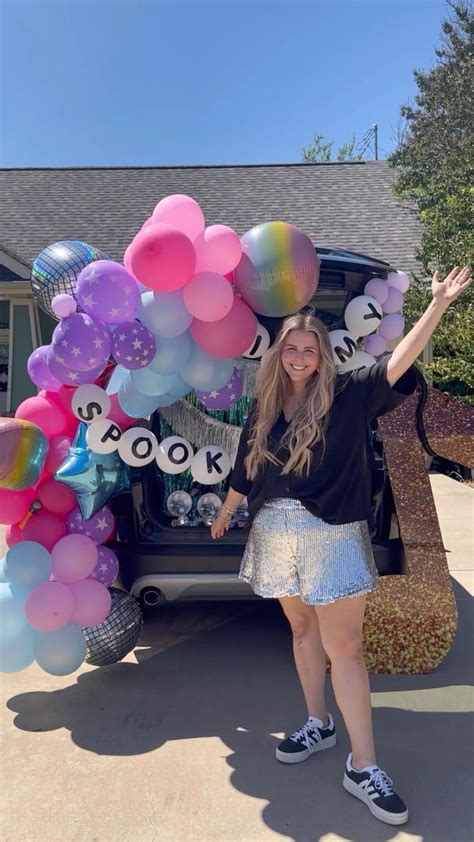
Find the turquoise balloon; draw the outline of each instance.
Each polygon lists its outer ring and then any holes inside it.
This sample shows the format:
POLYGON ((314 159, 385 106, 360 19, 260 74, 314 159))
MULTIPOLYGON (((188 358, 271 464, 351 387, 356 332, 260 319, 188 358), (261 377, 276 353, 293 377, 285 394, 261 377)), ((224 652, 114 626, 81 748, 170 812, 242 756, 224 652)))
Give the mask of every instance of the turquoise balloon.
POLYGON ((13 594, 8 583, 0 583, 0 634, 2 638, 7 637, 20 631, 27 623, 24 611, 24 601, 16 598, 13 594))
POLYGON ((188 394, 192 391, 192 387, 184 381, 180 375, 176 375, 175 383, 169 391, 169 394, 177 398, 183 397, 188 394))
POLYGON ((52 570, 52 562, 50 553, 39 543, 30 541, 23 541, 10 548, 6 556, 6 566, 5 570, 7 579, 17 589, 29 591, 40 583, 48 580, 52 570))
POLYGON ((148 368, 152 371, 158 374, 174 374, 181 370, 186 364, 191 355, 194 344, 188 331, 176 337, 168 338, 159 337, 156 342, 157 348, 154 358, 149 363, 148 368))
POLYGON ((112 374, 108 384, 106 388, 106 392, 110 395, 118 393, 121 385, 129 376, 129 370, 119 365, 117 365, 112 374))
POLYGON ((7 673, 16 673, 26 668, 32 664, 34 660, 34 654, 33 647, 35 638, 35 634, 33 630, 29 625, 26 625, 15 633, 7 637, 0 638, 0 672, 7 673))
POLYGON ((85 637, 80 627, 71 623, 55 632, 37 632, 35 636, 33 651, 38 664, 43 670, 52 675, 61 676, 69 674, 78 669, 85 659, 87 645, 85 637))

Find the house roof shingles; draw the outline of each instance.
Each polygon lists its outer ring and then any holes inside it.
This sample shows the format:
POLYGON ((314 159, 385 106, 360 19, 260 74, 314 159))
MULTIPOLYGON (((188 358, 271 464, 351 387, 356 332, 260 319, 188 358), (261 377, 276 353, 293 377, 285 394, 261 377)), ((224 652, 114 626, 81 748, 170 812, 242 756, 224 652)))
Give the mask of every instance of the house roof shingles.
POLYGON ((180 167, 20 169, 0 169, 0 241, 29 264, 47 244, 64 239, 80 239, 102 249, 115 259, 121 259, 127 245, 161 198, 172 193, 184 193, 192 196, 202 205, 207 224, 220 223, 230 225, 241 235, 255 225, 269 220, 280 219, 294 224, 307 233, 315 245, 343 247, 381 259, 401 270, 412 271, 418 267, 415 255, 420 237, 420 226, 414 211, 395 202, 390 189, 396 173, 384 160, 353 163, 180 167))

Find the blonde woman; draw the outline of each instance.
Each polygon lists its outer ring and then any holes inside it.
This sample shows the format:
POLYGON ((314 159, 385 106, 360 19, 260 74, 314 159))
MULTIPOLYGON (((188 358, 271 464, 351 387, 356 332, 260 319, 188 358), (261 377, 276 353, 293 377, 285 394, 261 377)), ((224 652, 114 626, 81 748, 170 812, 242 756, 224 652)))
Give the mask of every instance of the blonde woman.
POLYGON ((299 314, 286 319, 275 342, 261 362, 256 399, 243 430, 227 497, 210 531, 214 539, 223 536, 238 505, 247 495, 251 527, 239 574, 259 596, 278 599, 292 628, 294 659, 308 710, 308 721, 278 746, 275 757, 284 764, 305 761, 312 753, 332 747, 336 742, 335 725, 325 703, 326 653, 330 660, 333 689, 350 738, 351 750, 346 762, 343 788, 364 802, 375 817, 394 826, 408 821, 407 807, 393 789, 391 779, 377 764, 373 737, 369 681, 362 650, 362 631, 367 594, 376 587, 377 577, 367 522, 370 512, 370 475, 366 455, 367 423, 397 407, 416 388, 416 371, 411 367, 428 341, 445 310, 471 283, 469 269, 456 267, 442 282, 436 272, 432 284, 433 298, 425 313, 392 353, 368 368, 337 376, 326 328, 315 316, 299 314))

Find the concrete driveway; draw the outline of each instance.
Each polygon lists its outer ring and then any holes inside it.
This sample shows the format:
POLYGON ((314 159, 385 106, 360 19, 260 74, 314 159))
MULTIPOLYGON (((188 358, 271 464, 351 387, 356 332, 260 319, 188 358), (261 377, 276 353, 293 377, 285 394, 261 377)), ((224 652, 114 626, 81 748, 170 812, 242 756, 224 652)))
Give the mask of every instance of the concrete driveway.
POLYGON ((472 535, 468 535, 474 491, 436 474, 432 481, 459 611, 459 630, 450 654, 434 674, 419 676, 370 676, 379 764, 386 768, 410 806, 411 820, 399 830, 374 820, 365 807, 345 792, 341 784, 348 740, 328 682, 328 702, 338 728, 338 746, 292 768, 274 760, 274 748, 283 732, 301 724, 306 715, 292 660, 290 635, 277 605, 266 602, 251 604, 198 604, 169 607, 147 620, 140 645, 125 661, 103 670, 85 666, 77 673, 59 680, 35 667, 2 679, 1 842, 107 842, 111 840, 154 842, 253 842, 278 839, 314 842, 472 842, 474 835, 472 807, 473 691, 472 535))

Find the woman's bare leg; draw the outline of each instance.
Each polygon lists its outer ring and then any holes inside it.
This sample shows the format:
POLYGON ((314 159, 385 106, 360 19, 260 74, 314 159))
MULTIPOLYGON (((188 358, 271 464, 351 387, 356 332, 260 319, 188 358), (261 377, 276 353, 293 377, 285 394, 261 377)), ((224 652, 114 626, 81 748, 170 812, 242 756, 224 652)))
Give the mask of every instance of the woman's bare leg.
POLYGON ((294 658, 308 711, 308 716, 313 716, 319 718, 325 726, 328 722, 325 696, 326 659, 321 640, 318 619, 313 606, 305 605, 298 596, 281 598, 280 603, 292 629, 294 658))
POLYGON ((362 629, 367 595, 363 595, 339 600, 331 604, 314 606, 319 622, 322 644, 331 661, 331 677, 337 704, 342 714, 351 741, 353 766, 357 769, 376 763, 373 730, 369 680, 363 656, 362 629))

